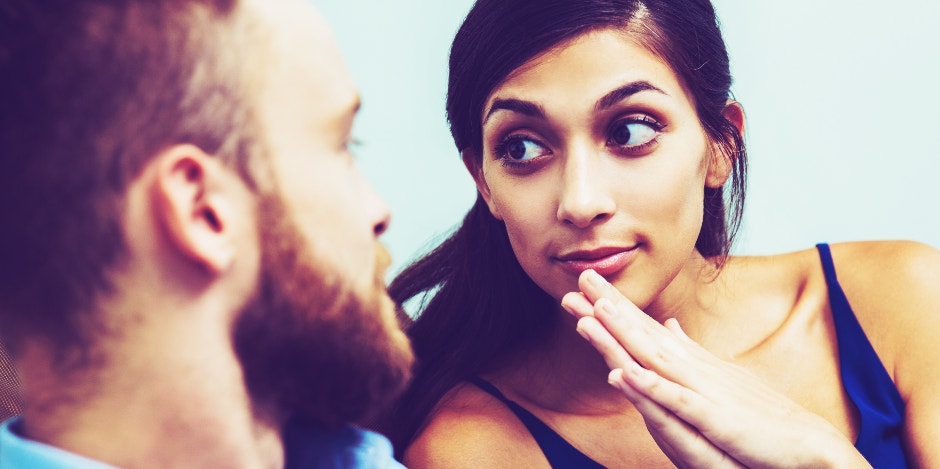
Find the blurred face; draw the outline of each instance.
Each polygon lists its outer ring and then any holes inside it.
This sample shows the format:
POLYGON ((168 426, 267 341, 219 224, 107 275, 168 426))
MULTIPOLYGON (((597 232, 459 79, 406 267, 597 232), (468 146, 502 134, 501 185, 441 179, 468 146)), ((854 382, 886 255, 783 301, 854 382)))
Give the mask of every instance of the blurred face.
POLYGON ((720 187, 725 180, 710 163, 711 146, 697 118, 692 101, 669 66, 619 30, 599 30, 553 48, 514 71, 488 98, 483 111, 483 144, 482 167, 476 179, 493 215, 505 222, 512 247, 522 267, 537 284, 556 299, 577 288, 577 276, 585 269, 596 269, 642 308, 652 303, 697 253, 693 248, 702 224, 704 186, 720 187))
POLYGON ((268 401, 298 416, 327 425, 344 424, 396 394, 406 382, 412 360, 410 347, 394 317, 394 305, 386 293, 383 278, 389 259, 377 239, 389 221, 388 209, 362 177, 348 149, 352 124, 359 98, 324 22, 303 0, 272 2, 268 0, 255 5, 273 31, 261 99, 257 109, 267 150, 274 193, 263 194, 259 209, 262 256, 260 286, 255 301, 247 307, 236 325, 236 347, 244 365, 249 388, 257 400, 268 401))

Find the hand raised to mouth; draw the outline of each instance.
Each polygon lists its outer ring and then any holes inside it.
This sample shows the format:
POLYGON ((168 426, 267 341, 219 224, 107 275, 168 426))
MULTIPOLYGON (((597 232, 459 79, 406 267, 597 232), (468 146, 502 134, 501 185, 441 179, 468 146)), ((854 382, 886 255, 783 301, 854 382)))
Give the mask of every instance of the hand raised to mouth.
POLYGON ((601 353, 610 369, 608 382, 623 393, 643 416, 651 435, 670 460, 679 467, 870 467, 848 439, 827 421, 764 384, 748 370, 719 358, 700 346, 686 335, 675 318, 659 323, 641 310, 596 272, 587 269, 579 278, 580 291, 565 294, 561 305, 578 319, 577 331, 601 353))

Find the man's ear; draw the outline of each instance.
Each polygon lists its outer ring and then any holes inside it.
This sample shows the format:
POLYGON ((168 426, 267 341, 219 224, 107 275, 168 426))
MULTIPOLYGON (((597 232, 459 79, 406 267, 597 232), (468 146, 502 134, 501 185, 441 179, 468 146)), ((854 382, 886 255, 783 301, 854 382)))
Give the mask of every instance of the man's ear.
POLYGON ((215 158, 195 146, 186 144, 174 146, 161 152, 155 159, 157 173, 153 186, 153 211, 156 223, 163 231, 171 248, 175 248, 182 256, 199 265, 211 274, 218 274, 229 268, 234 260, 237 251, 231 225, 235 206, 226 188, 232 186, 226 182, 235 176, 215 158))
POLYGON ((480 194, 483 198, 493 216, 498 220, 502 220, 501 214, 493 201, 489 188, 484 177, 482 163, 479 157, 469 149, 465 149, 461 154, 461 158, 466 168, 474 180, 480 194))
MULTIPOLYGON (((738 157, 740 149, 736 147, 739 142, 731 141, 724 144, 720 143, 715 143, 712 147, 711 161, 709 163, 706 179, 706 187, 718 189, 723 186, 729 176, 734 165, 734 159, 738 157)), ((745 126, 745 117, 743 108, 737 101, 729 100, 722 112, 723 117, 737 129, 739 135, 743 138, 745 126)))

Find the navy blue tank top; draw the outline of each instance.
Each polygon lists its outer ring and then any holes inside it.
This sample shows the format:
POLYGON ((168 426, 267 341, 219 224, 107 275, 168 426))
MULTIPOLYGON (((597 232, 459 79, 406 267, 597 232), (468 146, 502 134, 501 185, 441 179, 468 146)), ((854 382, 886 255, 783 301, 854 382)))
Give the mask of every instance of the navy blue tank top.
POLYGON ((490 383, 478 377, 470 377, 468 381, 503 402, 522 422, 527 428, 540 447, 553 469, 582 468, 587 469, 604 468, 604 466, 596 462, 578 450, 543 422, 534 415, 515 402, 509 399, 490 383))
POLYGON ((829 246, 825 244, 817 244, 828 288, 829 300, 836 331, 843 387, 860 414, 860 427, 855 446, 874 468, 902 468, 910 466, 902 443, 905 404, 889 374, 864 333, 838 281, 829 246))
MULTIPOLYGON (((818 244, 818 249, 827 283, 830 303, 837 337, 841 374, 844 389, 860 414, 860 427, 855 446, 874 468, 902 468, 910 466, 902 444, 904 403, 891 378, 864 333, 837 279, 833 261, 828 244, 818 244)), ((467 380, 503 402, 526 426, 554 469, 587 468, 603 468, 603 466, 582 453, 530 412, 506 397, 492 384, 477 377, 467 380)))

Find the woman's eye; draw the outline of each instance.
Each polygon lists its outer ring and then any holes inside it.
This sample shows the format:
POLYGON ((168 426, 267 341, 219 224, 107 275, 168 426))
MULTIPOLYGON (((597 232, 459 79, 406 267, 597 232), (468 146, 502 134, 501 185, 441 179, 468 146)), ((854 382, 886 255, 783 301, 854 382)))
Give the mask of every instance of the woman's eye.
POLYGON ((644 119, 645 118, 629 118, 617 121, 610 127, 608 144, 623 147, 631 148, 643 146, 655 140, 662 127, 657 122, 644 119))
POLYGON ((513 136, 508 138, 499 144, 496 149, 496 154, 499 158, 517 162, 521 162, 531 160, 539 157, 548 154, 549 150, 536 141, 530 138, 521 136, 513 136))

